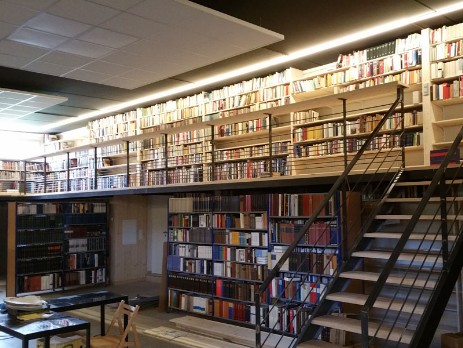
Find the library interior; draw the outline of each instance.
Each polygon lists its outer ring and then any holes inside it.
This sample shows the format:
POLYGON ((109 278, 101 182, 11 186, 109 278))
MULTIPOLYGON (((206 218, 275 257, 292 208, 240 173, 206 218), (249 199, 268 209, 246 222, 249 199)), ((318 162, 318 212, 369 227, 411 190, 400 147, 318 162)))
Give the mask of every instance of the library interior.
POLYGON ((271 348, 402 347, 463 348, 463 205, 463 35, 463 1, 449 0, 341 1, 207 0, 1 0, 0 5, 0 348, 30 347, 61 348, 94 347, 180 347, 271 348))

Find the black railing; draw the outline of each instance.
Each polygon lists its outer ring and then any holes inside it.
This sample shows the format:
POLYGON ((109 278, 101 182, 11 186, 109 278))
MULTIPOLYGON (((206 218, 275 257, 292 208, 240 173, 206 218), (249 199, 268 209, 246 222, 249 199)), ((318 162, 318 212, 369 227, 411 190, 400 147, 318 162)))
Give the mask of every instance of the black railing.
MULTIPOLYGON (((461 207, 454 211, 454 217, 450 224, 448 220, 450 216, 447 206, 449 196, 454 196, 451 192, 446 191, 445 186, 457 185, 455 179, 461 176, 460 166, 452 168, 454 179, 447 180, 449 165, 462 140, 463 132, 463 127, 455 139, 425 192, 414 213, 404 230, 389 258, 383 267, 378 279, 375 283, 361 311, 362 341, 362 347, 367 348, 372 340, 376 337, 382 325, 373 330, 369 327, 370 313, 390 274, 397 267, 397 263, 417 225, 435 192, 439 192, 439 207, 432 215, 428 217, 429 223, 423 237, 414 251, 413 257, 403 275, 414 274, 411 285, 400 284, 393 295, 391 304, 383 316, 381 321, 393 321, 388 327, 389 332, 384 340, 388 341, 395 341, 394 346, 404 342, 413 347, 426 347, 430 345, 439 320, 445 308, 446 304, 463 264, 462 258, 457 256, 462 249, 461 227, 458 223, 458 217, 461 207), (413 325, 415 332, 410 342, 404 336, 397 339, 392 339, 391 334, 394 327, 399 326, 405 322, 405 327, 413 325), (399 291, 406 291, 401 295, 403 302, 401 309, 395 315, 391 315, 390 311, 392 303, 399 295, 399 291), (428 287, 433 289, 424 311, 419 307, 428 287), (448 231, 450 227, 454 229, 456 238, 453 246, 449 249, 448 231), (439 234, 431 235, 433 222, 439 223, 439 234), (403 309, 406 304, 413 307, 409 312, 408 317, 403 315, 403 309), (437 253, 433 247, 438 242, 442 243, 440 249, 437 253), (432 245, 425 251, 421 251, 426 242, 432 245), (412 321, 416 321, 416 314, 419 314, 419 322, 412 325, 412 321), (420 275, 419 271, 425 268, 424 277, 420 275), (412 291, 418 289, 418 293, 414 294, 412 299, 412 291), (438 279, 434 279, 437 273, 438 279)), ((455 210, 455 201, 450 204, 455 210)))
MULTIPOLYGON (((354 191, 361 186, 372 189, 369 185, 372 181, 379 182, 386 178, 394 180, 403 167, 403 150, 394 152, 394 148, 385 144, 375 151, 372 151, 373 155, 366 160, 362 157, 380 133, 387 120, 391 118, 399 105, 403 106, 403 88, 399 87, 397 91, 397 97, 387 112, 377 125, 331 188, 325 195, 323 200, 314 210, 269 274, 255 295, 256 337, 256 347, 260 348, 270 339, 272 332, 278 333, 276 345, 283 341, 282 328, 281 322, 279 328, 274 325, 268 325, 270 314, 277 304, 271 305, 263 319, 261 313, 261 300, 268 290, 274 280, 280 273, 284 264, 297 249, 299 244, 309 230, 320 217, 322 212, 338 192, 342 191, 341 210, 347 207, 347 190, 354 191), (262 328, 269 333, 262 342, 261 335, 262 328), (352 185, 352 176, 358 179, 355 185, 352 185)), ((308 326, 311 320, 320 308, 315 306, 315 312, 304 305, 307 299, 321 281, 321 277, 319 277, 316 284, 312 285, 305 299, 301 300, 296 312, 288 321, 300 317, 298 314, 305 311, 309 315, 303 315, 303 322, 297 325, 299 332, 294 332, 289 342, 285 340, 285 346, 292 345, 301 340, 301 335, 308 326)), ((375 196, 381 190, 380 197, 390 191, 389 184, 384 186, 377 185, 374 191, 375 196)), ((346 234, 349 227, 344 223, 347 217, 343 215, 341 223, 343 234, 346 234)), ((403 136, 403 121, 397 127, 396 135, 403 136)), ((343 257, 348 254, 348 246, 344 245, 342 252, 343 257)), ((317 295, 323 296, 328 292, 330 285, 317 295)), ((334 272, 333 276, 338 275, 340 266, 334 272)), ((295 271, 296 273, 302 265, 298 265, 295 271)), ((294 277, 289 280, 288 285, 293 281, 294 277)), ((354 245, 360 241, 359 237, 354 245)), ((345 235, 340 239, 345 240, 345 235)), ((287 286, 283 291, 287 292, 287 286)), ((316 242, 313 248, 317 247, 316 242)), ((334 280, 329 283, 333 284, 334 280)))

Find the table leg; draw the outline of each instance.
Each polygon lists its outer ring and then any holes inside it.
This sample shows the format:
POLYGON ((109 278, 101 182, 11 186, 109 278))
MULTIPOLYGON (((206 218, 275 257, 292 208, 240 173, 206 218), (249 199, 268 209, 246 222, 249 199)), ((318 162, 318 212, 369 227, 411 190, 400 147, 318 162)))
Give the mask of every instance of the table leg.
POLYGON ((23 339, 22 342, 22 348, 28 348, 29 346, 29 340, 27 339, 23 339))
POLYGON ((103 304, 101 304, 100 309, 100 326, 101 336, 104 336, 105 334, 105 305, 103 304))
POLYGON ((86 330, 86 348, 90 348, 90 325, 89 325, 86 330))

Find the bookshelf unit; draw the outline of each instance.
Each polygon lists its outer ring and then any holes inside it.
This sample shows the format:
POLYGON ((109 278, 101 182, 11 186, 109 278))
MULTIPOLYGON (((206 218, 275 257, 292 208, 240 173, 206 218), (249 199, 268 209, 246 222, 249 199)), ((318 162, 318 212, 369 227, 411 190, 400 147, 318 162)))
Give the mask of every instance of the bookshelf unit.
POLYGON ((100 202, 71 202, 49 203, 27 202, 9 202, 8 207, 8 263, 7 296, 14 296, 18 294, 46 292, 64 290, 74 286, 81 286, 89 284, 105 284, 107 270, 107 240, 106 203, 100 202))
MULTIPOLYGON (((197 195, 169 198, 169 226, 167 268, 169 308, 204 315, 210 318, 238 323, 242 325, 255 325, 254 295, 270 269, 274 266, 298 230, 324 198, 324 193, 305 193, 301 194, 253 194, 236 196, 218 195, 197 195)), ((325 209, 323 214, 307 235, 307 240, 299 245, 299 256, 307 260, 305 269, 294 269, 297 260, 291 260, 268 292, 262 296, 262 318, 268 314, 267 329, 272 328, 278 318, 293 315, 300 316, 299 323, 317 303, 323 289, 332 278, 341 259, 341 242, 342 234, 339 215, 340 194, 337 194, 325 209), (299 284, 298 300, 289 296, 282 302, 278 293, 290 273, 299 277, 299 282, 292 280, 292 284, 299 284), (316 283, 319 291, 312 294, 308 301, 301 300, 302 289, 308 289, 316 283), (269 313, 269 308, 278 308, 277 312, 269 313), (278 299, 280 306, 272 306, 278 299)), ((354 193, 348 193, 348 205, 349 219, 353 222, 355 213, 360 211, 360 197, 354 193)), ((286 327, 282 325, 275 329, 286 334, 296 334, 298 326, 286 327)))
POLYGON ((7 194, 12 193, 20 193, 21 172, 23 169, 21 161, 11 160, 0 160, 0 194, 5 193, 7 194))

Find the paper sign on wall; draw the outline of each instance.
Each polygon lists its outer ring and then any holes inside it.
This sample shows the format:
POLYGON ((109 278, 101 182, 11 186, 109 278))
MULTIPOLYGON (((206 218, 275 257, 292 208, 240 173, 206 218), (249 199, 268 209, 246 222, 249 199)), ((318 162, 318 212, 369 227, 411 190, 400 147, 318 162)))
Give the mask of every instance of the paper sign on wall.
POLYGON ((137 238, 137 225, 136 220, 123 220, 122 225, 122 245, 132 245, 136 244, 137 238))

